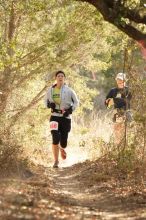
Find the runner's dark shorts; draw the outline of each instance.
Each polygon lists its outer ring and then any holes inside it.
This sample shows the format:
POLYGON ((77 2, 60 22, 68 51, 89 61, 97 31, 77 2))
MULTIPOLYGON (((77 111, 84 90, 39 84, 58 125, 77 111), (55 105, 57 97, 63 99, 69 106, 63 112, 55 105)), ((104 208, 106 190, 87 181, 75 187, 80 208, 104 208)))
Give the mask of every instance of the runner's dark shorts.
POLYGON ((55 145, 59 144, 59 142, 62 148, 66 148, 67 144, 68 134, 70 132, 71 128, 71 119, 70 119, 63 117, 51 116, 50 118, 50 122, 53 121, 59 122, 58 123, 58 130, 51 130, 52 138, 52 143, 55 145))

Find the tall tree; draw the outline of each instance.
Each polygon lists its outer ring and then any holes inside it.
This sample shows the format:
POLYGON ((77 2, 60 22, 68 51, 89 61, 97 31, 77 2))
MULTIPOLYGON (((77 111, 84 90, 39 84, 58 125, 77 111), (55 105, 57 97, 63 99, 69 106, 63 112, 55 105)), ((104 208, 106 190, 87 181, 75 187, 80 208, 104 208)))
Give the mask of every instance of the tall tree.
MULTIPOLYGON (((0 110, 1 112, 0 121, 6 125, 4 118, 9 118, 8 122, 14 125, 15 121, 38 102, 43 97, 46 86, 43 79, 46 72, 50 73, 56 69, 62 67, 70 73, 69 67, 71 67, 74 63, 83 62, 86 58, 86 61, 90 59, 91 55, 89 48, 94 47, 94 42, 91 40, 94 29, 92 28, 87 32, 82 24, 80 26, 80 18, 85 24, 87 28, 90 22, 84 13, 79 19, 78 15, 83 8, 76 3, 71 5, 65 5, 61 2, 36 0, 29 1, 9 0, 0 0, 0 7, 1 15, 0 20, 1 24, 0 31, 0 39, 1 43, 0 52, 0 102, 0 110)), ((85 80, 78 78, 77 82, 80 88, 81 84, 83 84, 85 80)), ((88 89, 87 96, 90 100, 90 92, 88 89)), ((89 7, 88 13, 92 13, 89 7)), ((85 85, 83 91, 84 91, 86 87, 85 85)))
POLYGON ((119 29, 125 33, 131 38, 135 40, 141 44, 145 49, 146 47, 146 26, 145 28, 146 20, 146 8, 145 1, 143 0, 78 0, 76 1, 87 2, 95 7, 102 15, 105 20, 111 23, 117 27, 119 29))

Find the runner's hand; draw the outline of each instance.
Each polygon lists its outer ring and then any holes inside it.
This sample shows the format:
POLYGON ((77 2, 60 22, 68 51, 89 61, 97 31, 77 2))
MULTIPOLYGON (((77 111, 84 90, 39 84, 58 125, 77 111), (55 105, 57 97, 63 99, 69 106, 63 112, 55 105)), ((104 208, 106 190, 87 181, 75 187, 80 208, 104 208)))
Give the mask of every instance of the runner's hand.
POLYGON ((65 110, 63 114, 64 117, 68 117, 71 113, 72 115, 72 105, 69 109, 65 109, 65 110))
POLYGON ((54 110, 56 106, 55 103, 51 102, 48 100, 47 101, 47 107, 52 109, 53 110, 54 110))
POLYGON ((109 108, 114 105, 114 101, 113 98, 110 98, 106 100, 106 101, 108 108, 109 108))

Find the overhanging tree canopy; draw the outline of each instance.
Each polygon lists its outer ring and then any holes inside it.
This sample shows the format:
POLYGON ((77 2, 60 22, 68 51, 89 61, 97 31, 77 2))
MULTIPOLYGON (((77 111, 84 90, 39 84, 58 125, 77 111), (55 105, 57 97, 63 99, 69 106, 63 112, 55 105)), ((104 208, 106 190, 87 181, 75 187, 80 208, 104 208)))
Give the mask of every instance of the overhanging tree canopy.
POLYGON ((145 49, 146 47, 146 25, 145 27, 146 21, 146 5, 144 0, 78 0, 76 1, 87 2, 92 5, 102 14, 104 19, 109 22, 116 26, 119 29, 125 33, 131 38, 135 40, 141 44, 145 49))

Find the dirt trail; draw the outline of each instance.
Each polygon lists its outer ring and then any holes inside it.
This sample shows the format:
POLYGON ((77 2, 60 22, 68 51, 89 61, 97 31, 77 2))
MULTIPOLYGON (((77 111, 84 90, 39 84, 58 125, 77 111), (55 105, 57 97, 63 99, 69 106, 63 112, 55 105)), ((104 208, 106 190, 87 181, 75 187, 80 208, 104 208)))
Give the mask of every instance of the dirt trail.
POLYGON ((69 220, 93 220, 100 219, 109 220, 114 219, 121 220, 125 219, 131 220, 135 219, 139 220, 146 219, 146 196, 139 203, 138 200, 124 198, 119 195, 116 195, 115 190, 115 185, 105 179, 99 179, 99 171, 95 168, 97 164, 89 162, 84 162, 68 167, 56 169, 41 167, 36 169, 32 177, 21 179, 3 179, 0 183, 0 220, 15 220, 19 219, 24 220, 62 220, 60 219, 69 220))

